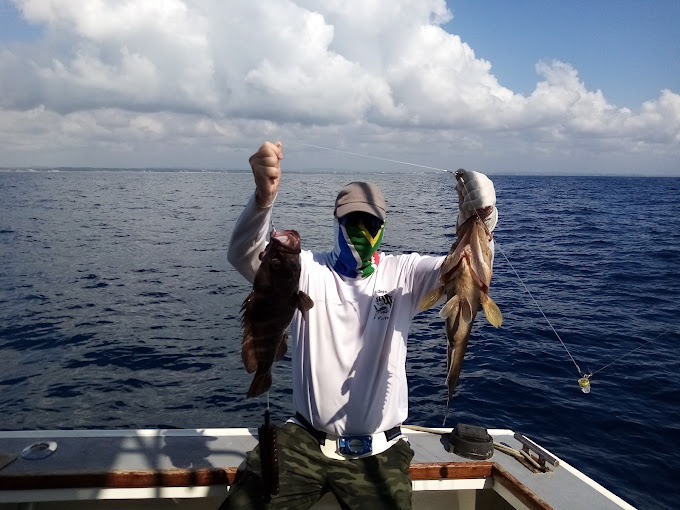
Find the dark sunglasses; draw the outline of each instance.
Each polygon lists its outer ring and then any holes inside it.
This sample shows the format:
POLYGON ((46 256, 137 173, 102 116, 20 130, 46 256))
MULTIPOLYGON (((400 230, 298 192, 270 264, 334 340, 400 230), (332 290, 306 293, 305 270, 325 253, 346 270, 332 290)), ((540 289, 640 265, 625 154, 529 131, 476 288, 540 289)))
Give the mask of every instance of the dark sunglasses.
POLYGON ((362 224, 373 237, 379 232, 382 227, 384 222, 379 218, 368 213, 360 212, 353 212, 338 218, 340 224, 346 227, 356 227, 362 224))

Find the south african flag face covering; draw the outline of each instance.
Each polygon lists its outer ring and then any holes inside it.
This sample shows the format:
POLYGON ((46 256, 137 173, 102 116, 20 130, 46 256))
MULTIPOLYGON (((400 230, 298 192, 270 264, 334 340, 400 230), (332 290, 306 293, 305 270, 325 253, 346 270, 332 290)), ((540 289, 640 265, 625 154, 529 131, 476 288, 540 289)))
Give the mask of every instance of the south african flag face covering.
POLYGON ((380 223, 367 227, 364 221, 354 222, 344 222, 344 217, 335 221, 336 234, 335 247, 333 251, 333 269, 341 275, 353 278, 366 278, 374 272, 379 262, 378 250, 382 240, 384 229, 384 223, 380 223))

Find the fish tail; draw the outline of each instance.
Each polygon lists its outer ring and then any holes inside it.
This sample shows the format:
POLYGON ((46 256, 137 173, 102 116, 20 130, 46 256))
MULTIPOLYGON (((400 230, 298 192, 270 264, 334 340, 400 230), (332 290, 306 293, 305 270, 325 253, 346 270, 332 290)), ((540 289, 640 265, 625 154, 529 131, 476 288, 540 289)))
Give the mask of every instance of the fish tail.
POLYGON ((484 294, 482 297, 481 302, 483 308, 487 319, 493 326, 497 328, 501 326, 503 319, 502 314, 499 308, 496 304, 488 295, 484 294))
POLYGON ((247 394, 247 398, 255 397, 267 391, 271 388, 272 382, 272 378, 271 369, 263 370, 258 369, 252 382, 247 394))
POLYGON ((450 408, 451 397, 450 394, 447 398, 445 413, 444 419, 442 425, 442 427, 446 427, 446 423, 448 416, 450 408))

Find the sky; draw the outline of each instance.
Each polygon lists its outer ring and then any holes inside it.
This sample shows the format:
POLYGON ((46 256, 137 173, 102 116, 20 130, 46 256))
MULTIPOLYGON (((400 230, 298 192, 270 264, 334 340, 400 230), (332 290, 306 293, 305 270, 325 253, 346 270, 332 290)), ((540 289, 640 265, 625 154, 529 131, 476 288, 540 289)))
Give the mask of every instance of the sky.
POLYGON ((674 0, 486 0, 163 0, 0 0, 0 167, 83 167, 248 169, 248 158, 265 139, 284 143, 284 169, 314 169, 408 171, 414 167, 379 158, 443 169, 467 168, 493 174, 680 175, 680 1, 674 0))

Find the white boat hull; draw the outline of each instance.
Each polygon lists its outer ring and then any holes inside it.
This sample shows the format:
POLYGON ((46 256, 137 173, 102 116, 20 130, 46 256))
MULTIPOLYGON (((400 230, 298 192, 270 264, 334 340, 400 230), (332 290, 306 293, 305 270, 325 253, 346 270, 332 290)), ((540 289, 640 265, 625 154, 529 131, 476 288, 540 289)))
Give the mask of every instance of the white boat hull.
MULTIPOLYGON (((0 470, 0 510, 178 509, 216 509, 226 496, 228 484, 246 455, 257 443, 254 429, 209 429, 201 430, 162 430, 13 431, 0 433, 0 452, 19 454, 26 446, 39 442, 55 442, 57 447, 53 454, 39 461, 19 458, 0 470)), ((487 510, 587 508, 591 510, 633 509, 634 508, 562 460, 546 473, 533 472, 515 458, 498 451, 487 461, 473 461, 448 452, 440 434, 410 430, 407 434, 415 454, 411 467, 414 492, 413 509, 487 510)), ((495 442, 504 443, 519 450, 522 446, 510 430, 488 430, 495 442)), ((317 510, 340 508, 331 495, 327 495, 313 508, 317 510)))

